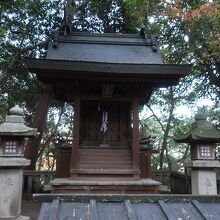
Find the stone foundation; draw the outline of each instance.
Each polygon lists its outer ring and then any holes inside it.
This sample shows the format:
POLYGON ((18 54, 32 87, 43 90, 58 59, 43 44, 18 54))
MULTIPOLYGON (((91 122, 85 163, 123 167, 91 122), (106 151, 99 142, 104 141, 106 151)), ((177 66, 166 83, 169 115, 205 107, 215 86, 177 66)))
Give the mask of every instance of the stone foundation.
POLYGON ((91 194, 98 194, 96 193, 105 194, 132 194, 153 193, 158 193, 161 183, 158 182, 151 179, 147 179, 127 180, 90 180, 76 179, 60 178, 56 178, 58 179, 54 179, 51 183, 52 187, 52 192, 55 193, 62 193, 91 194))

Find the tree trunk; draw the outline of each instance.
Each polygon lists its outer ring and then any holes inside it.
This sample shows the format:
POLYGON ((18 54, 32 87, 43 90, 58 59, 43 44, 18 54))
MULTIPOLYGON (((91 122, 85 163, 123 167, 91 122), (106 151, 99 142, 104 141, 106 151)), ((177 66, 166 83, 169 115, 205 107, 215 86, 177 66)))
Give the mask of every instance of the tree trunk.
POLYGON ((30 159, 31 161, 31 165, 25 168, 31 170, 35 170, 38 154, 38 152, 40 144, 42 137, 43 132, 45 127, 46 120, 50 102, 52 97, 52 87, 49 85, 44 85, 43 88, 43 92, 38 101, 37 106, 36 113, 33 122, 32 126, 33 128, 37 128, 39 133, 38 137, 30 139, 29 139, 25 148, 25 153, 24 151, 25 158, 30 159))
POLYGON ((164 153, 167 148, 167 141, 168 139, 171 126, 171 122, 173 117, 173 115, 175 104, 173 90, 171 86, 170 88, 170 109, 168 118, 166 127, 164 131, 163 139, 160 155, 160 161, 159 165, 160 165, 159 169, 162 170, 164 161, 164 153))

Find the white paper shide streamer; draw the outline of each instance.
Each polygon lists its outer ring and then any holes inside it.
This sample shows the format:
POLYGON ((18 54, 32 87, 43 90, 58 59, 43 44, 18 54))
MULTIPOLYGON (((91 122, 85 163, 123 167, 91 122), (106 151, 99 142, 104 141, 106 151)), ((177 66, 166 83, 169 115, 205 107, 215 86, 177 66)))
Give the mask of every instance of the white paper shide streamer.
POLYGON ((108 119, 108 112, 104 111, 103 110, 102 119, 101 132, 104 133, 106 133, 107 129, 108 119))

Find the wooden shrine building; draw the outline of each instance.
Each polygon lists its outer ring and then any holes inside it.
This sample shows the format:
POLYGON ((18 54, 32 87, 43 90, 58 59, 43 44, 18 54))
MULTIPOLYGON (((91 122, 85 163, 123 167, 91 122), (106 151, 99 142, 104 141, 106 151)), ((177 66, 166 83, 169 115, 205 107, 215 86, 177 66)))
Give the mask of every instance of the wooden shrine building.
POLYGON ((144 192, 154 192, 158 190, 159 183, 150 179, 141 178, 141 169, 150 169, 150 163, 146 163, 148 167, 140 166, 140 155, 141 151, 139 131, 139 108, 147 103, 153 90, 160 87, 165 87, 177 84, 180 78, 189 73, 191 65, 180 65, 164 64, 154 36, 123 34, 111 34, 71 33, 65 36, 63 32, 59 32, 50 43, 46 59, 38 59, 26 58, 25 62, 30 71, 36 73, 39 80, 45 84, 51 85, 56 99, 74 103, 74 114, 73 141, 71 147, 60 147, 57 160, 57 177, 52 184, 55 192, 81 192, 85 191, 90 192, 127 192, 131 193, 144 192))

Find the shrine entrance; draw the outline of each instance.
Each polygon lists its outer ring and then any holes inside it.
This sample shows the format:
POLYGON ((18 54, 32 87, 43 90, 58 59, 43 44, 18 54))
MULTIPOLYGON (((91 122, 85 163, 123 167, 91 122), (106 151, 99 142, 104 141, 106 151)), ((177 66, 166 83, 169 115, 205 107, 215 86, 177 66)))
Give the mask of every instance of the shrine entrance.
POLYGON ((131 139, 132 139, 131 116, 131 102, 124 102, 114 101, 110 100, 98 101, 93 101, 83 100, 80 104, 80 118, 79 147, 77 151, 77 164, 71 171, 71 175, 80 178, 84 177, 91 178, 103 177, 107 178, 109 177, 114 178, 129 178, 138 175, 139 171, 133 169, 132 154, 132 144, 131 139))
POLYGON ((81 123, 80 134, 80 148, 131 148, 131 123, 130 114, 131 116, 130 108, 130 104, 126 102, 125 103, 115 102, 111 102, 107 101, 103 102, 83 101, 81 105, 81 120, 80 118, 81 123))
MULTIPOLYGON (((103 98, 103 93, 99 94, 96 94, 96 99, 91 100, 85 99, 81 95, 81 99, 77 99, 74 103, 75 114, 74 119, 76 126, 73 135, 73 143, 70 172, 70 176, 73 178, 83 178, 81 177, 94 178, 100 177, 107 178, 127 178, 138 177, 139 173, 139 163, 138 156, 139 152, 138 148, 139 136, 133 128, 133 123, 137 128, 138 124, 137 116, 138 114, 138 104, 134 105, 131 98, 126 100, 119 101, 113 97, 109 98, 103 98), (137 119, 134 121, 134 117, 137 119)), ((84 97, 95 97, 90 93, 84 97)), ((115 91, 115 98, 118 95, 115 91)), ((100 81, 99 84, 103 84, 100 81)))

